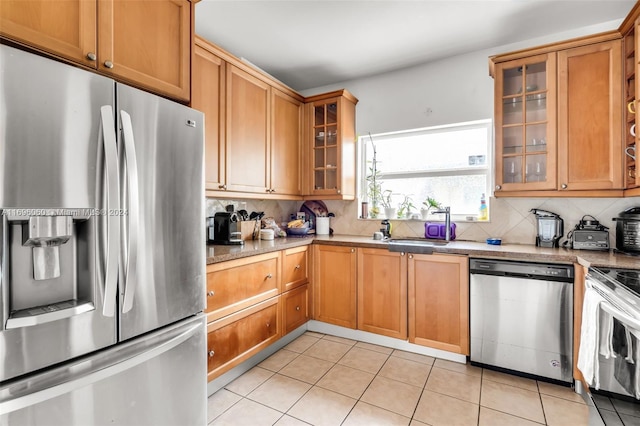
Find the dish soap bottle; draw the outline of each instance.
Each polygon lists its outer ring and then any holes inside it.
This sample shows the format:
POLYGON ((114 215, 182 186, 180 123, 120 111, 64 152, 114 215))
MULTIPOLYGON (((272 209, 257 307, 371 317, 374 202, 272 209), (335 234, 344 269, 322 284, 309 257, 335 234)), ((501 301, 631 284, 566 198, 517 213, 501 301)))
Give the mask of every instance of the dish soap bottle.
POLYGON ((487 221, 488 219, 488 209, 486 203, 485 194, 483 193, 481 197, 479 212, 478 220, 483 221, 487 221))

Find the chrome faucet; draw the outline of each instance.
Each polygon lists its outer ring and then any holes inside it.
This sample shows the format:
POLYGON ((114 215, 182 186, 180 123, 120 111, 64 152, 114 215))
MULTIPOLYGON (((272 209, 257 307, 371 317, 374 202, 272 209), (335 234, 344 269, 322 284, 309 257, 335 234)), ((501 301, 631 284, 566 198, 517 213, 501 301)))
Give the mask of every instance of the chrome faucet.
POLYGON ((442 209, 432 212, 436 214, 443 213, 445 214, 445 239, 446 241, 450 241, 451 237, 451 232, 450 227, 451 229, 450 212, 450 207, 443 207, 441 208, 442 209))

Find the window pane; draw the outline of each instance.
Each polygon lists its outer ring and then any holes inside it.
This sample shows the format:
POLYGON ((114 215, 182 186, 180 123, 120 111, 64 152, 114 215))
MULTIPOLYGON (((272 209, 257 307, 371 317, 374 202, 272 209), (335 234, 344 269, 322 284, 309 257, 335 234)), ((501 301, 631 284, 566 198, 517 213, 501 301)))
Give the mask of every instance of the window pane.
POLYGON ((478 215, 481 195, 487 191, 487 175, 470 175, 468 176, 451 176, 385 180, 385 188, 391 189, 395 193, 392 200, 396 204, 403 200, 402 194, 409 195, 416 207, 414 211, 418 211, 423 207, 422 202, 428 197, 435 197, 444 206, 450 206, 452 214, 459 215, 478 215))
POLYGON ((452 215, 478 215, 482 193, 489 195, 491 158, 489 159, 491 138, 491 120, 485 120, 476 122, 376 135, 362 137, 360 142, 363 150, 363 162, 360 173, 363 196, 371 203, 373 146, 375 144, 378 175, 377 179, 378 193, 392 192, 391 206, 395 207, 408 195, 412 200, 414 205, 413 212, 419 211, 427 197, 435 198, 442 205, 451 207, 452 215))

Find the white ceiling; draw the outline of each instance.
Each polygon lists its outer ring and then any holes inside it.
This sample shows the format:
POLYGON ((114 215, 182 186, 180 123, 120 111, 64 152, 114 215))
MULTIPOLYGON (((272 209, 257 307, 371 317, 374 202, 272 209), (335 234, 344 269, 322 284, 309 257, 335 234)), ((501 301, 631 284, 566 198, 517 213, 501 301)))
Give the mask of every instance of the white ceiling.
POLYGON ((339 1, 325 0, 202 0, 196 7, 196 33, 216 44, 238 57, 244 58, 296 90, 303 90, 390 71, 456 55, 531 39, 595 24, 623 19, 633 7, 635 0, 492 0, 343 0, 339 1))

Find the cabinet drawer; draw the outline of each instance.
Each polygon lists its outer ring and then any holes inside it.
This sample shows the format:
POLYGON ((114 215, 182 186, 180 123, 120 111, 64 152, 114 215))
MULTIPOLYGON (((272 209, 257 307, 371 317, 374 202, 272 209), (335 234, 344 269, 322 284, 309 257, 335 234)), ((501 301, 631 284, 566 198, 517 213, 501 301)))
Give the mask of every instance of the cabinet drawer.
POLYGON ((220 320, 208 324, 207 346, 208 358, 208 381, 212 380, 268 346, 280 337, 278 315, 278 307, 279 297, 275 297, 252 307, 220 320))
POLYGON ((283 293, 281 303, 283 315, 282 316, 283 335, 287 334, 307 322, 309 318, 308 300, 308 285, 306 284, 288 292, 283 293))
POLYGON ((283 282, 283 292, 288 291, 308 282, 308 246, 290 249, 284 251, 283 260, 283 268, 282 272, 283 282))
POLYGON ((280 253, 276 252, 207 266, 207 306, 206 311, 209 322, 220 318, 277 295, 279 291, 279 281, 280 253))

